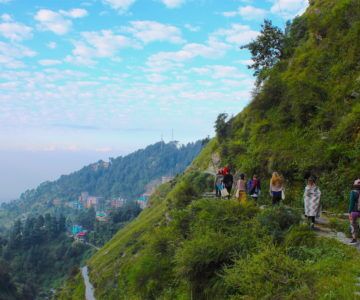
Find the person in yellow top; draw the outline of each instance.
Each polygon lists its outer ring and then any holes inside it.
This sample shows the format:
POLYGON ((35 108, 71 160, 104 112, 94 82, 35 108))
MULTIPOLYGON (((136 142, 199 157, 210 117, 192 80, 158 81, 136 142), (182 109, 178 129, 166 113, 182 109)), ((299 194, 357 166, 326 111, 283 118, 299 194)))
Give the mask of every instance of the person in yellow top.
POLYGON ((245 204, 247 201, 246 190, 246 186, 245 175, 243 174, 241 174, 239 179, 237 182, 236 186, 237 190, 236 194, 236 198, 240 203, 245 204))

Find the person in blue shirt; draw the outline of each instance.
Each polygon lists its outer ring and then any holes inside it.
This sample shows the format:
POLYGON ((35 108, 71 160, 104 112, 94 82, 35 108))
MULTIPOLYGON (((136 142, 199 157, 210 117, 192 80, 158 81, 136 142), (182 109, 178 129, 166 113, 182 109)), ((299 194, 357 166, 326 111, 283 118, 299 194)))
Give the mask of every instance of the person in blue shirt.
POLYGON ((353 185, 352 191, 350 193, 349 215, 350 224, 351 228, 352 240, 349 244, 355 244, 357 243, 358 233, 358 228, 357 219, 360 218, 360 202, 359 204, 360 198, 360 179, 356 179, 353 185))

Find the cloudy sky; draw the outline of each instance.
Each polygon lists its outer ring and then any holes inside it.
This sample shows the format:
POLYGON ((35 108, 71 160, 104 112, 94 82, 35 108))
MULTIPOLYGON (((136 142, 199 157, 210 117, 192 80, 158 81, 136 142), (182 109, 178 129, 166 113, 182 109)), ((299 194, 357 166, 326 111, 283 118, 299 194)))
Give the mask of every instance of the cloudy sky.
MULTIPOLYGON (((80 1, 0 0, 0 152, 5 153, 38 153, 47 152, 96 153, 100 156, 123 154, 157 141, 163 136, 165 140, 170 140, 173 128, 174 138, 182 142, 193 141, 213 134, 213 123, 219 112, 238 113, 248 103, 254 79, 246 66, 249 60, 249 53, 238 48, 256 37, 263 19, 268 18, 280 27, 284 26, 286 20, 302 12, 306 8, 307 0, 90 0, 80 1)), ((50 164, 49 169, 57 169, 50 164)))

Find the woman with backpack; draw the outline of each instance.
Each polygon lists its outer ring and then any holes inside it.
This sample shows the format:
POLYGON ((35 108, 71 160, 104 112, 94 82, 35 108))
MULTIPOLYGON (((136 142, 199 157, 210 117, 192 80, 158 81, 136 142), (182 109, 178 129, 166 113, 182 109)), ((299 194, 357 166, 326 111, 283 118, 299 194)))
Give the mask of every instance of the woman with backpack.
POLYGON ((321 192, 319 188, 316 184, 316 178, 312 176, 310 176, 307 181, 307 184, 305 188, 304 195, 304 203, 305 217, 307 217, 310 223, 310 228, 314 230, 315 222, 315 218, 320 216, 320 200, 321 192))
POLYGON ((356 179, 353 185, 352 191, 350 193, 349 217, 350 224, 352 237, 352 242, 351 240, 350 244, 355 244, 357 243, 358 231, 358 227, 357 220, 360 216, 360 179, 356 179))
POLYGON ((224 186, 228 193, 228 198, 229 200, 231 196, 231 192, 233 185, 233 174, 232 176, 230 168, 227 167, 228 169, 227 173, 225 173, 222 181, 224 186))
POLYGON ((284 180, 283 177, 276 172, 273 172, 272 177, 270 181, 270 194, 272 198, 272 204, 275 205, 279 204, 281 200, 285 198, 284 180))
POLYGON ((248 193, 252 198, 256 202, 257 201, 261 191, 261 185, 260 180, 256 174, 254 174, 251 180, 248 181, 247 187, 248 193))

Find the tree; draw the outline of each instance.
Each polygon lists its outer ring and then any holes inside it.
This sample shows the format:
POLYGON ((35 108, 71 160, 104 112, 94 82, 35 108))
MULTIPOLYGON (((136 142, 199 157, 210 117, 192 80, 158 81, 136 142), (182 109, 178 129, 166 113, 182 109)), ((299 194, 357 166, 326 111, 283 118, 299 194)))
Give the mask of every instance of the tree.
POLYGON ((15 249, 20 247, 22 243, 22 223, 20 220, 16 220, 13 227, 10 232, 9 245, 9 246, 11 249, 15 249))
POLYGON ((64 215, 62 214, 60 214, 58 224, 58 229, 59 233, 67 231, 66 230, 66 219, 64 215))
POLYGON ((248 49, 252 56, 252 60, 255 62, 247 68, 251 69, 255 69, 254 75, 258 77, 259 82, 266 78, 266 71, 276 64, 278 60, 282 57, 283 53, 285 36, 281 29, 276 26, 274 26, 270 20, 264 20, 264 24, 261 25, 261 29, 260 34, 255 40, 248 44, 240 47, 242 49, 248 49))
POLYGON ((222 114, 219 114, 215 122, 215 129, 219 142, 223 141, 226 137, 228 132, 229 124, 229 122, 227 122, 228 114, 224 113, 220 113, 222 114))

